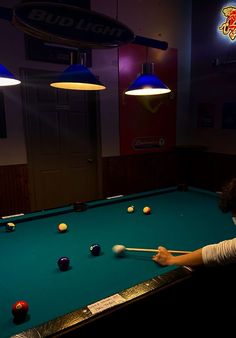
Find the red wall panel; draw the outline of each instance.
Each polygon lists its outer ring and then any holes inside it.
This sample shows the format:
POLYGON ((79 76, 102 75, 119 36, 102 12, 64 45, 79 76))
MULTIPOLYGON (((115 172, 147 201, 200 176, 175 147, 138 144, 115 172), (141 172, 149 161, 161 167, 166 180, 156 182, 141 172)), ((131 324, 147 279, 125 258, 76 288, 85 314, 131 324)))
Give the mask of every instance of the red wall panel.
POLYGON ((137 45, 127 45, 119 48, 119 91, 120 133, 120 151, 121 155, 125 155, 139 153, 169 151, 176 143, 176 118, 177 84, 177 49, 170 48, 166 51, 155 49, 137 45), (137 97, 125 95, 124 92, 132 81, 134 80, 141 71, 141 67, 143 62, 154 62, 156 75, 172 90, 170 94, 137 97))

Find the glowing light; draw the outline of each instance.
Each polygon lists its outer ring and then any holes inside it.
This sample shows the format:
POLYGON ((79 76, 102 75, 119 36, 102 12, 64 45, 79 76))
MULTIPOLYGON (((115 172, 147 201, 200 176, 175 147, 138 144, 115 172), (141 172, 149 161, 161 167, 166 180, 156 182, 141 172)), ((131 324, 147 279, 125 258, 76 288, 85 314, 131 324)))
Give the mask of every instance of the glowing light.
POLYGON ((236 7, 229 5, 222 8, 221 12, 225 18, 225 21, 221 23, 218 27, 219 31, 223 34, 222 35, 227 37, 230 41, 234 41, 236 37, 236 7))

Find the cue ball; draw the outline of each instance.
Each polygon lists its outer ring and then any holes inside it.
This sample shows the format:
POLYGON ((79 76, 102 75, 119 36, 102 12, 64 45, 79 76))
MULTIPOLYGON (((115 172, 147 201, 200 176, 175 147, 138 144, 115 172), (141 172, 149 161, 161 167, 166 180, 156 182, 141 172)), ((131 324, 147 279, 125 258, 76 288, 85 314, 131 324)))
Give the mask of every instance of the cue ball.
POLYGON ((135 209, 135 207, 133 206, 129 206, 127 209, 128 214, 129 213, 133 213, 135 209))
POLYGON ((147 215, 149 215, 151 212, 151 208, 147 206, 143 208, 143 213, 147 215))
POLYGON ((21 320, 25 319, 26 316, 28 312, 29 308, 29 306, 27 302, 23 300, 22 300, 15 302, 12 306, 12 313, 15 319, 17 320, 21 320))
POLYGON ((101 250, 101 246, 98 244, 92 244, 90 247, 90 251, 93 256, 98 256, 100 254, 101 250))
POLYGON ((64 257, 59 258, 57 263, 58 263, 59 268, 61 271, 65 271, 69 269, 70 261, 70 259, 69 258, 64 256, 64 257))
POLYGON ((58 231, 62 233, 63 233, 67 231, 68 227, 66 223, 62 223, 58 224, 58 231))
POLYGON ((6 231, 11 232, 15 230, 15 224, 11 222, 10 222, 6 224, 6 231))

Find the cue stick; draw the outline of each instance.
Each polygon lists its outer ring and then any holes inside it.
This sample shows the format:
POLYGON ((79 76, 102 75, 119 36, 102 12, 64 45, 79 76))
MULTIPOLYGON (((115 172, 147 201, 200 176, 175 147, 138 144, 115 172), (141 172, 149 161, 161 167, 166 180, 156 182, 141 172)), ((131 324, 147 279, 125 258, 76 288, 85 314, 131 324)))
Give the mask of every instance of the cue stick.
MULTIPOLYGON (((154 249, 140 248, 127 248, 126 246, 125 250, 130 251, 135 251, 150 252, 159 252, 159 250, 158 249, 154 249)), ((184 251, 174 250, 170 250, 166 249, 171 253, 178 254, 186 254, 192 252, 190 251, 184 251)))

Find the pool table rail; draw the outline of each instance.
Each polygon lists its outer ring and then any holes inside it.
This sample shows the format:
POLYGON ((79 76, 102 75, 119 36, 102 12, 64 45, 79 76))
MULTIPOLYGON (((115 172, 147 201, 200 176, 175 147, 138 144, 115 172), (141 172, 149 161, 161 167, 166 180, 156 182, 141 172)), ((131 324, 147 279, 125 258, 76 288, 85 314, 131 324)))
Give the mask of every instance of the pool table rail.
MULTIPOLYGON (((10 338, 28 338, 51 337, 67 337, 72 331, 75 336, 79 335, 80 330, 85 326, 93 325, 93 323, 112 315, 116 315, 116 312, 126 308, 133 304, 138 303, 144 299, 154 295, 158 297, 158 294, 167 288, 172 287, 176 284, 184 282, 192 277, 193 270, 188 267, 177 267, 176 269, 157 276, 131 287, 123 290, 118 293, 119 297, 123 300, 118 304, 112 303, 112 301, 107 302, 105 307, 100 311, 93 313, 89 310, 94 304, 90 304, 82 308, 61 316, 35 327, 11 336, 10 338)), ((106 298, 96 303, 103 302, 103 305, 106 298)), ((109 298, 115 297, 117 295, 111 295, 109 298)))

